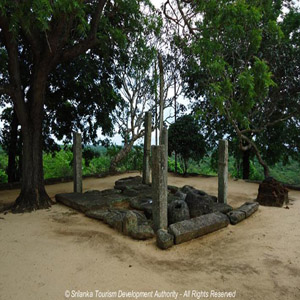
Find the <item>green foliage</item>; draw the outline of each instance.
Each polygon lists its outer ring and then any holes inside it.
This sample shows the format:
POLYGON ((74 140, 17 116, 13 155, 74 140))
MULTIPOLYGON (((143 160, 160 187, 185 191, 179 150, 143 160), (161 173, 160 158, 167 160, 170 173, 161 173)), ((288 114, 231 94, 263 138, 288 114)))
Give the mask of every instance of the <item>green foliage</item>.
POLYGON ((180 156, 184 163, 184 172, 187 172, 188 162, 189 159, 192 159, 196 161, 200 160, 206 152, 205 140, 201 133, 201 129, 196 119, 190 115, 185 115, 179 118, 178 118, 176 122, 170 125, 168 136, 168 144, 169 154, 175 151, 180 156))
POLYGON ((44 154, 43 158, 44 170, 44 175, 45 179, 49 178, 53 178, 64 177, 72 176, 72 167, 73 153, 69 150, 63 150, 63 149, 58 152, 54 154, 44 154))
MULTIPOLYGON (((118 165, 118 170, 122 171, 131 170, 137 170, 141 171, 143 168, 143 146, 141 145, 134 145, 131 150, 126 156, 118 165)), ((107 155, 110 159, 111 161, 113 157, 114 157, 121 151, 122 147, 122 146, 113 145, 107 148, 107 155)))
POLYGON ((8 178, 8 177, 5 171, 7 167, 8 161, 8 159, 5 153, 1 147, 0 148, 0 183, 4 183, 7 182, 8 178))
POLYGON ((243 141, 243 145, 247 146, 247 139, 256 144, 262 157, 266 162, 271 164, 291 156, 295 158, 299 157, 299 137, 299 80, 300 70, 296 62, 300 59, 300 33, 299 9, 290 5, 288 13, 283 13, 285 2, 281 1, 233 0, 211 1, 181 2, 181 12, 192 15, 191 10, 196 17, 187 18, 190 23, 190 28, 196 28, 191 35, 187 33, 184 37, 177 34, 173 41, 182 52, 181 74, 185 84, 185 94, 190 98, 194 98, 194 110, 206 122, 206 129, 213 138, 227 136, 232 140, 236 137, 243 141))
MULTIPOLYGON (((72 167, 73 155, 70 148, 62 148, 56 155, 44 154, 44 164, 45 178, 58 178, 72 176, 72 167)), ((110 147, 108 151, 102 147, 92 147, 93 150, 100 154, 90 160, 88 166, 85 164, 85 160, 83 160, 83 175, 100 174, 107 172, 109 169, 111 157, 117 153, 120 147, 114 146, 115 147, 110 147)), ((270 173, 275 179, 288 184, 300 186, 300 178, 299 173, 300 163, 294 160, 290 159, 286 165, 282 161, 270 167, 270 173)), ((211 162, 213 155, 203 157, 200 161, 189 160, 189 166, 187 170, 188 173, 195 173, 216 176, 217 174, 217 169, 211 166, 211 162)), ((128 159, 123 162, 119 167, 119 171, 134 170, 142 170, 143 148, 142 146, 135 146, 128 156, 128 159)), ((264 180, 263 170, 259 163, 258 163, 256 159, 250 161, 250 180, 264 180)), ((7 156, 4 151, 0 149, 0 183, 7 183, 7 176, 5 172, 7 165, 7 156)), ((234 157, 230 155, 229 160, 229 174, 235 178, 241 178, 241 171, 238 175, 234 157)), ((175 161, 174 156, 170 156, 168 160, 168 165, 169 171, 174 172, 175 170, 175 161)), ((184 166, 183 162, 179 160, 177 165, 179 174, 184 174, 184 166)))
MULTIPOLYGON (((174 156, 169 156, 168 159, 168 170, 171 172, 175 172, 175 160, 174 156)), ((183 170, 181 166, 180 161, 177 161, 177 171, 178 173, 183 174, 183 170)))
POLYGON ((101 155, 101 156, 93 158, 90 162, 88 166, 87 167, 84 163, 83 170, 83 175, 97 174, 101 174, 107 172, 109 168, 110 164, 110 159, 109 157, 105 155, 101 155))

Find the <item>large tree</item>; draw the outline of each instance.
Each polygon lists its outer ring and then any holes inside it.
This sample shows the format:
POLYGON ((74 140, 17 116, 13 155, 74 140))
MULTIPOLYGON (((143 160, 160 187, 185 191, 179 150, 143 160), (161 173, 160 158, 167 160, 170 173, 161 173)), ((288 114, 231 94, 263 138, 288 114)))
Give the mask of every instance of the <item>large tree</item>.
POLYGON ((154 111, 155 103, 154 99, 155 89, 155 81, 153 71, 153 67, 157 54, 157 47, 161 26, 161 19, 153 7, 149 7, 145 12, 140 28, 134 32, 129 37, 130 41, 127 45, 125 51, 119 53, 117 67, 118 73, 120 77, 120 90, 121 100, 118 104, 116 109, 113 114, 113 120, 116 126, 116 132, 121 135, 123 141, 123 145, 115 156, 111 160, 110 170, 115 171, 118 165, 130 152, 135 142, 144 135, 144 116, 146 111, 154 111))
MULTIPOLYGON (((186 62, 182 69, 183 78, 186 83, 186 94, 197 99, 198 102, 209 103, 203 107, 210 107, 217 112, 216 120, 225 118, 226 123, 232 127, 228 133, 234 132, 239 140, 240 148, 244 151, 253 150, 264 169, 265 177, 269 176, 269 168, 262 156, 262 151, 258 142, 258 138, 266 133, 268 129, 288 120, 292 122, 299 117, 299 84, 297 89, 294 83, 290 83, 284 87, 282 77, 287 78, 293 82, 299 78, 299 69, 295 64, 296 53, 292 49, 299 48, 299 44, 292 41, 299 31, 299 24, 293 23, 292 30, 284 32, 279 17, 286 18, 282 13, 284 3, 289 1, 247 1, 243 0, 229 1, 201 1, 196 3, 192 1, 176 1, 166 1, 165 12, 170 21, 180 23, 186 30, 184 34, 175 38, 177 45, 182 49, 186 62), (290 48, 289 65, 285 67, 279 62, 286 48, 290 48), (280 65, 283 72, 277 72, 280 65)), ((293 14, 299 16, 298 12, 291 7, 293 14)), ((203 110, 200 114, 205 115, 207 110, 203 110)), ((268 142, 265 138, 259 141, 264 140, 266 147, 268 142)))
POLYGON ((47 88, 49 87, 49 75, 62 65, 72 61, 82 55, 89 54, 90 49, 113 42, 113 39, 123 39, 126 43, 126 32, 139 23, 140 8, 138 0, 123 1, 119 0, 112 1, 106 0, 91 0, 43 1, 39 0, 27 1, 10 1, 0 0, 0 23, 1 59, 7 67, 7 73, 1 76, 0 94, 8 95, 12 100, 14 108, 22 130, 23 150, 22 185, 20 194, 15 203, 14 211, 28 211, 51 206, 51 201, 44 188, 43 175, 42 152, 43 142, 42 133, 45 101, 47 88), (23 67, 27 68, 27 72, 23 72, 23 67), (23 64, 26 59, 27 64, 23 64))
POLYGON ((170 125, 168 135, 168 148, 169 154, 176 151, 182 160, 184 169, 184 174, 186 174, 188 169, 188 163, 191 158, 195 161, 200 161, 206 153, 207 149, 206 145, 205 138, 202 133, 202 129, 197 121, 193 116, 189 115, 184 115, 179 118, 174 123, 170 125))

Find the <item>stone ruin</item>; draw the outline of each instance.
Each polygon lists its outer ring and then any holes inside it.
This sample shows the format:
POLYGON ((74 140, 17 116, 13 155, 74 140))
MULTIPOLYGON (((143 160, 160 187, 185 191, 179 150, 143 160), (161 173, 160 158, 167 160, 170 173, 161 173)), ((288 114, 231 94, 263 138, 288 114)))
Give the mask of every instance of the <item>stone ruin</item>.
MULTIPOLYGON (((142 176, 123 178, 115 182, 114 189, 99 191, 97 190, 89 191, 83 194, 77 193, 60 194, 56 195, 56 200, 83 213, 87 216, 102 221, 123 234, 139 240, 143 240, 155 237, 153 217, 154 210, 153 205, 153 193, 151 185, 142 183, 142 176)), ((156 233, 158 246, 163 249, 169 248, 175 244, 179 244, 192 239, 225 227, 230 223, 234 225, 248 217, 258 209, 258 203, 247 203, 236 209, 225 203, 218 203, 216 197, 187 185, 181 188, 173 186, 168 186, 167 201, 167 228, 157 230, 156 233)))
POLYGON ((289 204, 288 195, 288 191, 284 186, 283 184, 277 181, 273 178, 271 177, 267 177, 259 186, 257 201, 260 205, 277 207, 281 207, 285 204, 289 204))
POLYGON ((138 176, 125 178, 116 181, 113 189, 101 191, 97 190, 81 193, 82 187, 81 160, 81 144, 79 135, 75 133, 74 140, 74 163, 74 193, 56 195, 56 200, 81 212, 87 216, 102 221, 123 234, 142 241, 156 236, 157 246, 162 249, 167 249, 175 244, 179 244, 223 228, 230 224, 235 225, 253 214, 258 209, 259 203, 247 202, 235 210, 227 204, 228 168, 228 142, 224 140, 219 140, 218 198, 203 191, 187 185, 181 188, 174 186, 167 185, 167 148, 168 134, 167 129, 163 128, 160 137, 160 146, 151 146, 151 114, 146 112, 145 124, 143 177, 138 176), (152 183, 150 183, 150 152, 152 152, 152 183))

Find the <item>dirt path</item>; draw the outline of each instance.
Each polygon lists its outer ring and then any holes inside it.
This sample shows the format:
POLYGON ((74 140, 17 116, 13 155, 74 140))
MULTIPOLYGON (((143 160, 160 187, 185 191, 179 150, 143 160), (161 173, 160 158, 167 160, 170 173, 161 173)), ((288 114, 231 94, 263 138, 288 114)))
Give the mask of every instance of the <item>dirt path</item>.
MULTIPOLYGON (((236 299, 277 300, 300 299, 300 192, 290 191, 289 196, 292 201, 289 209, 279 208, 260 207, 258 212, 248 219, 235 226, 230 226, 222 230, 164 251, 156 248, 154 239, 149 241, 135 241, 118 233, 100 222, 87 218, 71 209, 58 204, 54 205, 51 209, 19 215, 7 214, 0 214, 0 299, 28 299, 32 300, 51 299, 65 299, 65 291, 76 292, 92 292, 94 297, 70 297, 72 299, 98 299, 102 294, 96 295, 96 290, 103 292, 133 291, 154 292, 147 295, 146 299, 155 299, 155 291, 177 292, 182 294, 178 299, 202 299, 213 290, 232 292, 236 291, 236 299), (185 291, 191 291, 190 297, 182 297, 185 291)), ((253 200, 257 194, 258 185, 244 182, 229 180, 229 204, 237 206, 248 200, 253 200)), ((217 178, 180 178, 169 175, 169 184, 180 186, 187 184, 192 185, 216 196, 217 190, 217 178)), ((88 179, 84 181, 84 189, 102 189, 111 188, 117 179, 128 175, 121 175, 99 179, 88 179)), ((72 182, 47 186, 47 190, 52 198, 57 193, 72 191, 72 182)), ((18 191, 0 191, 0 203, 8 203, 16 198, 18 191)), ((176 299, 171 295, 159 299, 176 299)), ((113 295, 108 293, 106 299, 113 295)))

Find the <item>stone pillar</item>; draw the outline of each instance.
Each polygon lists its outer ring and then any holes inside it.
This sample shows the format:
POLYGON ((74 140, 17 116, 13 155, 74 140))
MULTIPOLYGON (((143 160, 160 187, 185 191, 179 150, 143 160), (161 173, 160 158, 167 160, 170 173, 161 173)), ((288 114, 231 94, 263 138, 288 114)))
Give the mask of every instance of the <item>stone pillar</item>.
POLYGON ((218 170, 218 203, 227 203, 227 199, 228 179, 228 141, 226 140, 219 140, 219 149, 218 170))
POLYGON ((153 201, 152 208, 152 212, 155 232, 160 229, 167 229, 168 225, 167 214, 167 180, 166 157, 166 151, 164 145, 160 145, 158 146, 152 146, 152 195, 153 201))
POLYGON ((82 138, 80 133, 73 133, 73 174, 74 188, 74 192, 81 193, 82 193, 82 138))
POLYGON ((151 112, 146 112, 145 115, 145 121, 144 128, 145 126, 144 144, 144 148, 143 167, 143 178, 142 182, 145 184, 150 184, 150 160, 151 140, 151 132, 152 134, 151 125, 152 125, 151 122, 152 117, 151 112))
POLYGON ((167 172, 168 170, 168 129, 165 127, 163 127, 160 133, 160 145, 164 145, 165 146, 166 156, 166 162, 167 172))

